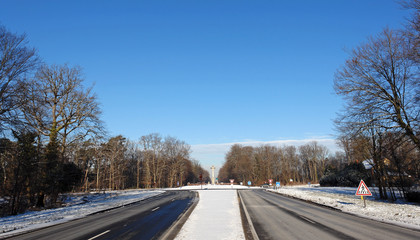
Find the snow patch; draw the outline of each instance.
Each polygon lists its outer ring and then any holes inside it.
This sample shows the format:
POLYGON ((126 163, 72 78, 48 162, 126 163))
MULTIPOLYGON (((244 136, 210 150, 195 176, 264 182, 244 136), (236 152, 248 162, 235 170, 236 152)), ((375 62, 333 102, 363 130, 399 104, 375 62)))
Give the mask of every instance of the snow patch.
POLYGON ((416 229, 420 229, 420 206, 417 204, 406 203, 402 201, 398 201, 393 203, 377 200, 373 197, 364 197, 366 200, 366 208, 363 207, 364 204, 360 197, 355 195, 357 188, 345 187, 318 187, 297 186, 293 187, 281 187, 280 189, 274 190, 270 189, 269 191, 274 191, 286 195, 338 209, 345 212, 375 220, 385 222, 416 229))
MULTIPOLYGON (((243 231, 239 208, 239 204, 236 190, 198 190, 200 199, 196 207, 183 227, 176 238, 178 240, 214 239, 237 240, 245 239, 243 231)), ((214 189, 218 187, 211 187, 214 189)))
POLYGON ((19 215, 0 218, 0 238, 26 231, 40 228, 57 224, 84 217, 90 214, 125 205, 147 198, 158 195, 165 191, 128 190, 130 191, 112 191, 104 193, 78 194, 70 195, 65 202, 65 207, 58 208, 39 211, 32 211, 19 215))

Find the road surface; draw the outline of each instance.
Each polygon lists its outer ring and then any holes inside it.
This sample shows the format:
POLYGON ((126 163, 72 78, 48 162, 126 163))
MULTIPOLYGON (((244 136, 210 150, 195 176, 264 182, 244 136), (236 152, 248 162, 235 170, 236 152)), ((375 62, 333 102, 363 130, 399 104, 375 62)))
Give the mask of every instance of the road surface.
POLYGON ((417 231, 397 226, 363 218, 348 214, 335 210, 299 200, 290 198, 263 190, 239 190, 239 193, 254 227, 256 233, 261 240, 270 239, 321 239, 325 240, 330 239, 370 239, 391 240, 402 239, 406 240, 411 239, 420 239, 420 231, 417 231))
POLYGON ((189 191, 167 191, 167 192, 131 205, 92 215, 84 218, 42 229, 17 236, 10 239, 35 239, 39 240, 44 239, 46 240, 57 239, 63 240, 68 239, 98 240, 103 239, 151 239, 160 236, 165 230, 169 228, 179 215, 186 211, 193 201, 196 193, 189 191))

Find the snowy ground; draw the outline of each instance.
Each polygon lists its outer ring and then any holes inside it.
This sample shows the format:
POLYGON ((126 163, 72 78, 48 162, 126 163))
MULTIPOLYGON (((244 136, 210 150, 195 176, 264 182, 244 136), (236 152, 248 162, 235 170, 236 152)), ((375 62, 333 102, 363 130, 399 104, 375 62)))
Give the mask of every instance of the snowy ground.
MULTIPOLYGON (((282 187, 277 190, 270 190, 286 195, 306 200, 338 209, 344 212, 351 213, 360 216, 380 221, 394 224, 411 228, 420 229, 420 205, 416 204, 405 203, 402 201, 398 201, 395 203, 391 203, 383 201, 375 200, 375 197, 364 197, 366 200, 366 209, 360 196, 354 196, 358 188, 344 187, 336 187, 298 186, 296 187, 282 187)), ((373 191, 374 189, 369 189, 373 191)))
POLYGON ((200 198, 198 204, 181 230, 176 239, 177 240, 215 239, 238 240, 244 239, 244 235, 241 220, 239 206, 236 190, 232 189, 233 190, 198 190, 200 198))
MULTIPOLYGON (((204 185, 178 188, 184 190, 198 190, 200 198, 199 202, 180 232, 177 238, 178 240, 201 239, 244 239, 237 196, 235 189, 248 188, 244 186, 230 185, 219 186, 204 185)), ((343 211, 373 219, 413 228, 420 229, 420 206, 403 202, 391 203, 376 200, 372 197, 367 197, 367 207, 363 209, 363 203, 359 197, 355 196, 356 188, 326 188, 302 186, 295 187, 283 187, 278 190, 269 190, 339 209, 343 211)), ((67 200, 67 207, 36 212, 29 212, 22 215, 0 218, 0 238, 19 232, 51 225, 82 217, 92 213, 127 204, 162 193, 165 189, 161 191, 149 191, 139 190, 110 192, 106 194, 76 195, 67 200)))
POLYGON ((59 208, 40 211, 34 211, 15 216, 0 218, 0 238, 1 238, 24 231, 40 228, 68 221, 86 216, 93 213, 125 205, 150 197, 163 193, 165 191, 156 191, 135 190, 131 191, 113 191, 102 194, 95 193, 91 194, 83 194, 73 195, 66 200, 66 207, 59 208))

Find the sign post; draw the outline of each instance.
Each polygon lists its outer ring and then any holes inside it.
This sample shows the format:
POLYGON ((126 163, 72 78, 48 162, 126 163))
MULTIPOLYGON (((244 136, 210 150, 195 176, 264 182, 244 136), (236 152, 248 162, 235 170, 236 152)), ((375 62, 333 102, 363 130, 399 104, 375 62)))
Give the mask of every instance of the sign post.
POLYGON ((202 179, 203 181, 203 175, 201 174, 200 173, 199 178, 201 185, 201 190, 202 188, 202 183, 203 185, 202 179))
POLYGON ((366 202, 364 198, 362 197, 365 196, 372 196, 372 194, 363 180, 361 180, 355 195, 360 196, 361 196, 361 200, 365 201, 364 202, 364 209, 366 206, 366 202))

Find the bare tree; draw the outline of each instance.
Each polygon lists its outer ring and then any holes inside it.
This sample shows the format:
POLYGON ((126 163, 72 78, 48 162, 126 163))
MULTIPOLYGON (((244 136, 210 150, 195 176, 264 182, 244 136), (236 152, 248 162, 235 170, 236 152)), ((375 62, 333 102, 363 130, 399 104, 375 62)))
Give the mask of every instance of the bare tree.
POLYGON ((306 172, 307 178, 312 181, 317 182, 319 181, 323 174, 326 166, 326 162, 328 151, 326 147, 322 145, 320 145, 315 141, 306 144, 299 147, 300 158, 303 164, 303 166, 306 172))
POLYGON ((34 69, 38 62, 35 49, 27 47, 26 35, 17 35, 7 31, 5 27, 0 25, 0 130, 4 130, 5 126, 6 125, 14 121, 14 111, 19 105, 19 99, 16 95, 16 87, 19 81, 23 80, 23 75, 34 69))
POLYGON ((347 165, 353 163, 357 161, 362 161, 371 157, 369 154, 369 149, 370 145, 369 138, 360 134, 354 136, 350 133, 343 131, 341 137, 340 135, 337 141, 338 144, 344 151, 346 161, 347 165))
POLYGON ((23 86, 20 92, 21 98, 25 100, 21 113, 27 124, 38 131, 41 135, 48 137, 50 141, 56 139, 61 141, 61 152, 64 153, 69 140, 74 141, 83 139, 88 135, 102 133, 102 124, 99 118, 101 112, 95 96, 90 89, 85 89, 83 85, 83 79, 81 75, 81 69, 78 67, 71 68, 66 65, 60 66, 54 65, 50 66, 44 65, 37 72, 33 80, 23 86))
POLYGON ((297 153, 297 148, 294 146, 280 146, 282 147, 278 147, 278 153, 280 158, 277 165, 280 165, 278 172, 276 175, 278 176, 278 180, 284 185, 288 184, 290 182, 295 182, 299 181, 299 169, 300 171, 299 157, 297 153))
POLYGON ((308 180, 317 182, 317 176, 318 174, 316 160, 314 157, 311 147, 309 144, 304 144, 306 145, 299 146, 299 156, 303 167, 302 172, 305 177, 305 179, 310 179, 308 180))
POLYGON ((132 168, 131 164, 135 165, 135 169, 133 169, 129 172, 135 173, 135 176, 129 176, 129 178, 133 178, 134 181, 135 179, 135 184, 136 188, 140 188, 141 175, 142 161, 143 155, 140 149, 139 150, 140 147, 138 142, 128 140, 126 146, 127 150, 126 157, 130 162, 129 164, 131 169, 132 168))
POLYGON ((401 5, 406 8, 409 9, 413 10, 413 16, 409 20, 408 25, 405 30, 405 33, 407 37, 408 37, 412 44, 412 53, 411 51, 412 60, 418 63, 420 63, 420 0, 409 0, 405 1, 401 1, 401 5))
POLYGON ((126 146, 126 140, 123 136, 119 135, 110 139, 107 143, 103 144, 102 149, 103 156, 105 160, 108 167, 108 187, 110 190, 119 189, 124 189, 125 187, 124 182, 125 178, 124 173, 125 169, 129 167, 125 158, 125 154, 127 149, 126 146))
POLYGON ((298 180, 300 167, 298 163, 298 157, 295 147, 281 147, 266 145, 258 146, 260 147, 243 146, 236 144, 234 144, 226 155, 226 160, 219 172, 219 178, 222 181, 228 181, 228 179, 232 178, 243 182, 250 181, 254 184, 259 184, 266 183, 270 178, 277 181, 281 180, 284 183, 290 179, 298 180))
POLYGON ((334 86, 337 94, 342 95, 347 102, 346 111, 343 115, 339 117, 338 122, 345 122, 354 128, 358 129, 369 128, 373 120, 376 127, 380 127, 386 129, 402 129, 415 145, 420 149, 419 132, 419 127, 420 105, 418 102, 420 91, 420 81, 418 81, 418 64, 410 60, 412 48, 412 44, 401 32, 386 29, 375 38, 370 38, 367 44, 362 45, 353 50, 350 59, 346 61, 345 65, 336 73, 335 77, 334 86), (359 116, 370 116, 372 117, 361 117, 359 116))
POLYGON ((265 182, 269 179, 274 179, 278 178, 278 177, 275 170, 280 167, 279 166, 280 158, 278 148, 274 146, 266 145, 265 145, 255 148, 255 157, 260 159, 260 161, 262 164, 260 179, 261 180, 265 182))
POLYGON ((179 179, 183 179, 183 174, 185 174, 185 160, 189 158, 190 150, 190 146, 184 142, 177 139, 173 137, 167 137, 164 142, 163 154, 166 159, 167 165, 167 171, 168 187, 175 187, 176 183, 181 182, 179 179))
POLYGON ((140 142, 143 148, 144 162, 144 169, 145 173, 144 175, 145 179, 146 187, 151 187, 153 184, 153 187, 158 187, 160 183, 161 177, 162 179, 163 170, 166 166, 164 159, 162 156, 162 151, 163 145, 162 138, 159 134, 156 133, 142 136, 140 142))
POLYGON ((154 133, 144 136, 142 136, 140 140, 142 163, 143 181, 146 188, 152 187, 173 187, 178 184, 182 184, 185 179, 192 181, 195 181, 195 170, 199 171, 189 158, 190 152, 190 146, 184 142, 173 137, 167 137, 163 140, 159 134, 154 133))
MULTIPOLYGON (((73 145, 73 154, 72 158, 74 163, 82 170, 84 175, 83 178, 83 182, 82 187, 85 191, 89 191, 90 189, 89 174, 95 174, 91 172, 93 171, 95 167, 97 171, 101 171, 99 163, 100 159, 98 152, 98 144, 91 140, 81 142, 78 144, 73 145)), ((98 185, 95 188, 100 189, 98 185)))

